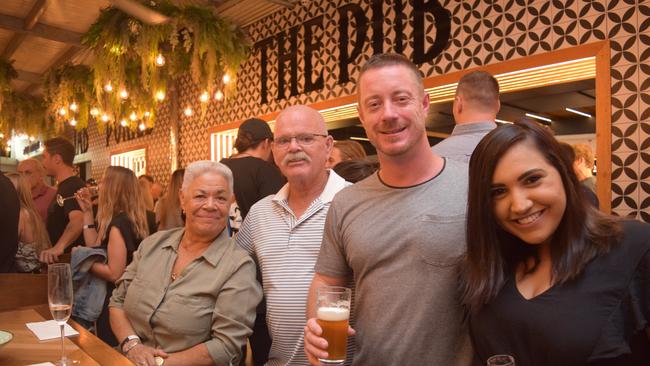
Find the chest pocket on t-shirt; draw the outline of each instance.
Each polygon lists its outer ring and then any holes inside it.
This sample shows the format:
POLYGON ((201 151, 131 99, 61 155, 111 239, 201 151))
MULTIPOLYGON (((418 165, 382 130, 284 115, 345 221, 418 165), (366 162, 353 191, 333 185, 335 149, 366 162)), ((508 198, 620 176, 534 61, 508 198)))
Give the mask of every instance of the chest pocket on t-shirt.
POLYGON ((465 227, 465 214, 461 215, 444 216, 436 215, 423 215, 419 217, 420 230, 422 231, 422 240, 418 240, 418 250, 421 257, 426 263, 434 266, 445 267, 456 265, 464 254, 466 250, 465 227))

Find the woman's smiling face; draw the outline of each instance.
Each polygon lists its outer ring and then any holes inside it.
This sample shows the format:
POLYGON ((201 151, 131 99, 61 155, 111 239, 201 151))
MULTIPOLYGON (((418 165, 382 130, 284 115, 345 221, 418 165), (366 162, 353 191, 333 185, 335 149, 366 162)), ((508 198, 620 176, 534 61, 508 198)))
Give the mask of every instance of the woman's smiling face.
POLYGON ((523 141, 511 147, 500 159, 493 174, 491 192, 495 216, 501 228, 529 244, 546 244, 556 231, 563 217, 566 207, 566 194, 560 174, 545 158, 533 143, 529 141, 523 141))

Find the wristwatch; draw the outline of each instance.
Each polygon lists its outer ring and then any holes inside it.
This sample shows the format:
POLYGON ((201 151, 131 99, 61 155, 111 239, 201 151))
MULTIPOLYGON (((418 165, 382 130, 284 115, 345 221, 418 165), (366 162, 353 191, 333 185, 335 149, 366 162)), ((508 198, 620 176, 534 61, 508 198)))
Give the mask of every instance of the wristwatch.
POLYGON ((83 224, 83 229, 94 228, 96 228, 96 225, 94 224, 85 224, 84 226, 83 224))
POLYGON ((135 335, 129 335, 120 343, 120 347, 119 348, 122 352, 124 354, 128 353, 128 351, 132 349, 136 344, 141 343, 141 340, 139 336, 135 335), (133 341, 136 341, 131 344, 129 344, 133 341), (126 347, 128 344, 128 346, 125 350, 125 345, 126 347))

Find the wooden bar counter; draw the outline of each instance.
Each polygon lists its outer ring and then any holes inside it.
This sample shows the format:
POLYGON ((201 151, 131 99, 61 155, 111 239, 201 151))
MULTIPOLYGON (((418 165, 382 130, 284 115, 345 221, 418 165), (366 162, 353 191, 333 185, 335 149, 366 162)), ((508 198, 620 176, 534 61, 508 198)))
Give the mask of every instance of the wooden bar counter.
MULTIPOLYGON (((0 330, 10 331, 14 336, 13 340, 0 349, 0 366, 21 366, 47 362, 55 363, 60 359, 61 351, 59 338, 45 341, 41 341, 24 325, 29 322, 37 322, 52 319, 47 305, 38 305, 32 307, 0 312, 0 330)), ((79 332, 79 335, 65 338, 66 357, 77 362, 73 365, 86 366, 106 365, 125 366, 133 365, 128 359, 102 341, 94 335, 70 319, 68 323, 79 332)))

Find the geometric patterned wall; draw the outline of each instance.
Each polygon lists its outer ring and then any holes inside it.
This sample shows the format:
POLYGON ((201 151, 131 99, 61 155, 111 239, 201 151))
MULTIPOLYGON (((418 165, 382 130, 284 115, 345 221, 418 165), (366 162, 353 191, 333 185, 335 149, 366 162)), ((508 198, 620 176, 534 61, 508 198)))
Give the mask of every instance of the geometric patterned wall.
MULTIPOLYGON (((440 4, 451 13, 451 41, 442 54, 432 62, 419 65, 425 77, 430 77, 589 43, 609 38, 611 47, 612 129, 612 210, 617 214, 650 221, 650 5, 644 0, 558 0, 549 1, 528 0, 440 0, 440 4)), ((272 14, 249 26, 248 31, 253 41, 258 42, 323 14, 323 29, 315 34, 323 44, 320 54, 314 56, 314 72, 323 72, 325 87, 321 90, 276 101, 278 73, 276 46, 269 50, 269 66, 268 103, 260 104, 260 52, 254 52, 243 65, 238 80, 238 94, 220 105, 211 104, 205 119, 201 120, 197 112, 192 117, 180 116, 179 161, 182 167, 195 160, 210 158, 209 128, 280 110, 286 106, 300 103, 309 104, 356 93, 355 83, 360 67, 373 53, 370 40, 366 42, 359 58, 349 67, 350 83, 337 84, 339 76, 338 63, 339 18, 338 7, 352 3, 359 4, 369 19, 372 15, 370 1, 323 0, 306 2, 272 14)), ((396 15, 394 7, 395 0, 383 0, 383 22, 384 52, 394 51, 396 15)), ((406 16, 402 22, 404 53, 409 58, 413 52, 413 29, 411 19, 414 0, 405 1, 403 12, 406 16)), ((186 105, 198 106, 199 92, 187 77, 179 81, 179 101, 180 111, 186 105)), ((152 142, 159 136, 162 146, 169 144, 160 131, 164 125, 165 113, 159 113, 159 121, 152 135, 137 140, 152 142)), ((432 44, 435 34, 434 17, 427 14, 425 24, 427 46, 432 44)), ((302 30, 298 35, 299 40, 298 75, 304 71, 302 30)), ((163 146, 150 155, 149 164, 168 153, 163 146)), ((169 166, 157 161, 156 175, 169 166)), ((352 26, 349 39, 357 37, 352 26)), ((300 76, 299 90, 305 90, 300 76)), ((91 150, 97 147, 91 136, 91 150)), ((372 26, 366 36, 373 37, 372 26)), ((126 143, 136 145, 138 141, 126 143)))

